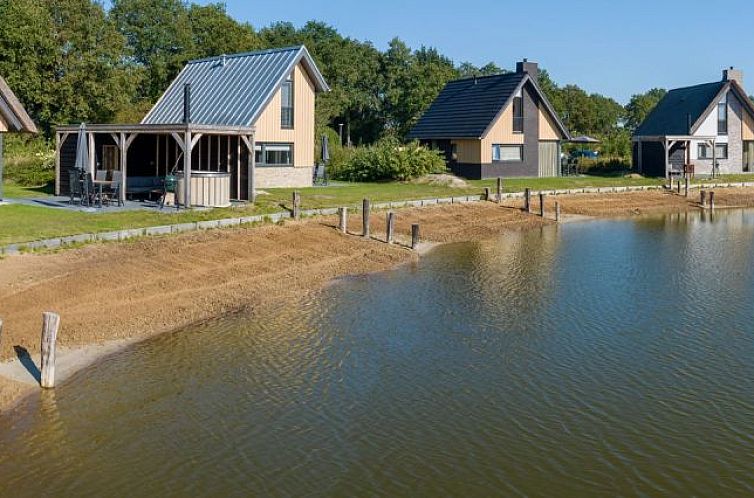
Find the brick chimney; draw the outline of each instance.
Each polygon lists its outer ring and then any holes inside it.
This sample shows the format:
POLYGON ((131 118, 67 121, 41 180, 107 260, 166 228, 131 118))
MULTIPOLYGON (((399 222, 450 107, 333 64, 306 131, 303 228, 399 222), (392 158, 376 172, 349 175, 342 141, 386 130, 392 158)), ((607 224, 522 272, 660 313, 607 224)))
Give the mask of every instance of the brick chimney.
POLYGON ((533 80, 538 81, 538 64, 534 62, 529 62, 526 58, 522 61, 517 63, 516 68, 516 73, 528 73, 533 80))
POLYGON ((739 83, 739 85, 743 86, 743 73, 742 71, 731 66, 730 68, 723 70, 723 81, 735 81, 739 83))

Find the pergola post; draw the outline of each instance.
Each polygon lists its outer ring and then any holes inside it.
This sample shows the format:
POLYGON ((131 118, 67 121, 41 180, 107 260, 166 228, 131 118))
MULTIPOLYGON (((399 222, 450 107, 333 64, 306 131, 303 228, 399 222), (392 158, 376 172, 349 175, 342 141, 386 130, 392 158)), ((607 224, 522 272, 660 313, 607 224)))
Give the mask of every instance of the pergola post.
POLYGON ((716 164, 717 160, 716 151, 716 140, 712 139, 712 178, 716 178, 716 164))
POLYGON ((256 197, 255 167, 255 134, 247 136, 241 134, 241 138, 244 142, 248 151, 248 156, 247 163, 248 167, 247 184, 249 203, 255 203, 256 197))
POLYGON ((89 166, 89 173, 93 179, 95 175, 96 164, 95 141, 94 133, 88 132, 88 138, 89 166))
POLYGON ((670 179, 669 156, 669 149, 670 147, 668 142, 666 138, 664 138, 662 143, 664 148, 665 166, 665 172, 666 180, 670 179))
POLYGON ((185 209, 191 207, 191 159, 193 146, 192 145, 192 138, 191 131, 187 130, 184 134, 184 197, 183 201, 185 209))
POLYGON ((640 138, 637 142, 637 165, 638 173, 641 174, 643 170, 643 144, 640 138))

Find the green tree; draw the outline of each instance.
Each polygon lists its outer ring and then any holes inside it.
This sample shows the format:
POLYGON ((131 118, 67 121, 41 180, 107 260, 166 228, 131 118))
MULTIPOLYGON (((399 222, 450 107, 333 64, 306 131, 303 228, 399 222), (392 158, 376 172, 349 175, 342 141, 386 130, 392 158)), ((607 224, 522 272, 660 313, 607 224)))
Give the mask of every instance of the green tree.
POLYGON ((481 67, 477 67, 473 64, 469 62, 463 62, 457 67, 458 77, 463 78, 467 78, 475 76, 487 76, 507 73, 507 71, 497 66, 494 62, 490 62, 481 67))
POLYGON ((227 14, 225 5, 220 3, 214 3, 206 5, 191 4, 188 11, 188 15, 193 39, 193 49, 192 58, 200 58, 251 51, 261 47, 261 42, 249 23, 240 23, 227 14))
POLYGON ((626 106, 626 127, 633 132, 646 118, 664 96, 666 95, 667 91, 659 88, 654 88, 643 94, 637 94, 632 96, 629 102, 626 106))

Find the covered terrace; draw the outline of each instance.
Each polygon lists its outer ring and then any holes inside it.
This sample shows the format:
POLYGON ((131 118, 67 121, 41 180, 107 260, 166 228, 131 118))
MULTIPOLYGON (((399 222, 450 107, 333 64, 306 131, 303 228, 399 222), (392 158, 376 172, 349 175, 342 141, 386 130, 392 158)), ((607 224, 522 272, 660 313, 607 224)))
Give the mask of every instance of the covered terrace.
MULTIPOLYGON (((691 154, 693 143, 704 143, 712 148, 712 165, 716 164, 717 160, 716 153, 717 136, 669 135, 663 136, 634 136, 632 140, 636 146, 636 162, 639 174, 664 175, 666 179, 674 175, 683 174, 685 165, 692 165, 691 154), (658 165, 663 169, 658 171, 658 165)), ((713 176, 715 172, 713 167, 713 176)))

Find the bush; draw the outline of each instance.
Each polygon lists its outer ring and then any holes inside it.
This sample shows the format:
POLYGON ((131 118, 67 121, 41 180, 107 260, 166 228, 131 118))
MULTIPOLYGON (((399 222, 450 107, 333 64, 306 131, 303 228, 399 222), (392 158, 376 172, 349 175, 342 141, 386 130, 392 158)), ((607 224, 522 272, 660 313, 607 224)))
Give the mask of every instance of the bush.
POLYGON ((438 152, 422 146, 417 142, 412 142, 403 146, 396 138, 386 138, 373 145, 354 149, 348 153, 336 170, 335 177, 342 180, 353 181, 370 181, 393 180, 405 181, 428 174, 445 172, 446 168, 443 156, 438 152))
POLYGON ((22 186, 42 186, 54 181, 55 172, 54 165, 54 150, 45 139, 37 137, 11 136, 6 136, 4 151, 5 162, 4 179, 22 186))
POLYGON ((630 172, 632 167, 631 163, 628 159, 614 158, 600 158, 596 159, 580 158, 578 167, 579 173, 593 175, 613 175, 624 174, 630 172))

